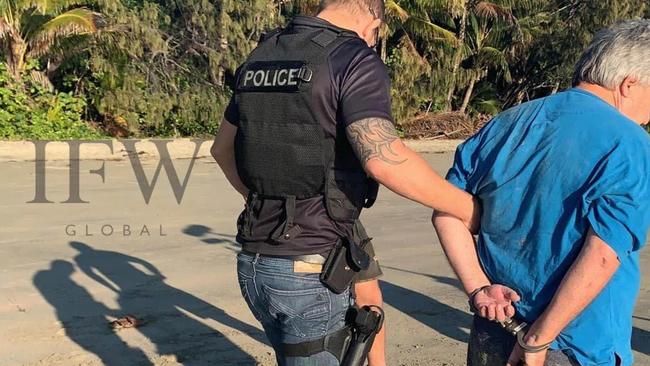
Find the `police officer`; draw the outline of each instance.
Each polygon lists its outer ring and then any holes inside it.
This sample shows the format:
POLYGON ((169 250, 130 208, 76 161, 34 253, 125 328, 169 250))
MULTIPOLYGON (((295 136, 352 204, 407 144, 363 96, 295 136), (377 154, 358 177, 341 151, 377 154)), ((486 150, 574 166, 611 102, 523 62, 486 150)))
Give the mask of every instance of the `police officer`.
MULTIPOLYGON (((380 183, 400 195, 460 218, 470 227, 478 214, 471 196, 456 189, 435 173, 424 160, 400 141, 391 116, 390 82, 385 65, 372 49, 378 41, 378 31, 384 16, 384 0, 322 0, 317 17, 298 16, 283 29, 267 34, 237 72, 235 90, 211 151, 232 186, 246 198, 246 208, 239 218, 237 239, 243 250, 238 256, 238 276, 243 296, 254 315, 260 321, 281 365, 338 365, 344 356, 340 339, 346 326, 346 316, 356 297, 356 306, 383 304, 377 278, 381 273, 370 240, 358 219, 362 209, 372 206, 380 183), (337 268, 337 258, 349 261, 337 268), (349 271, 355 272, 350 281, 349 271)), ((370 366, 385 365, 383 330, 376 338, 369 356, 370 366)))

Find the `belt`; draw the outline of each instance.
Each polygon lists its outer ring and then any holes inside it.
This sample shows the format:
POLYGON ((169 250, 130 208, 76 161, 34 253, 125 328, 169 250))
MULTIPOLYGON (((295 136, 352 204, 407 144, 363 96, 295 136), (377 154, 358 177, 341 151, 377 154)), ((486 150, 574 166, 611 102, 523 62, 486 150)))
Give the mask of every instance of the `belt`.
MULTIPOLYGON (((325 256, 319 254, 303 255, 277 255, 259 254, 260 257, 277 258, 290 260, 296 262, 303 262, 311 264, 324 264, 326 260, 325 256)), ((248 255, 255 256, 259 253, 255 253, 244 250, 241 252, 248 255)))

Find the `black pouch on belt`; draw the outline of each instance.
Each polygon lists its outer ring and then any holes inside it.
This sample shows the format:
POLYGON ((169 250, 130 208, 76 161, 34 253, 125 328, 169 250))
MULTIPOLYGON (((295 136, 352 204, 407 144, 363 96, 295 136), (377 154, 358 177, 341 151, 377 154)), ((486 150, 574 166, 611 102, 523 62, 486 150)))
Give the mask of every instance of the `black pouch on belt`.
POLYGON ((345 238, 339 241, 335 247, 330 253, 324 265, 320 278, 321 282, 336 294, 340 294, 349 288, 356 274, 360 271, 365 270, 369 267, 370 261, 370 257, 359 245, 345 238))

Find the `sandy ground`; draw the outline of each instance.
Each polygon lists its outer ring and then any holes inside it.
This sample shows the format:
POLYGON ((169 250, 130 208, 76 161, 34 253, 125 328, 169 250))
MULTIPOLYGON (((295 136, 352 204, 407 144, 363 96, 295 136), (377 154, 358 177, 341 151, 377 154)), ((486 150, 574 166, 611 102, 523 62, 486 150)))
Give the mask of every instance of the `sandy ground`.
MULTIPOLYGON (((68 194, 68 168, 65 162, 47 163, 47 198, 55 203, 43 204, 26 203, 34 198, 34 162, 0 162, 0 366, 27 365, 67 366, 80 365, 273 365, 273 358, 258 325, 241 299, 234 270, 237 247, 233 242, 235 216, 243 204, 227 185, 215 165, 204 159, 196 163, 181 204, 177 204, 165 174, 161 175, 150 203, 146 205, 128 161, 106 161, 105 182, 87 171, 102 166, 98 161, 81 161, 81 196, 88 204, 65 204, 68 194), (107 327, 108 320, 132 313, 147 322, 142 327, 114 332, 107 327)), ((364 219, 382 262, 385 274, 382 280, 389 328, 388 353, 390 365, 463 365, 470 315, 466 312, 465 299, 443 256, 429 222, 429 211, 383 190, 377 206, 366 213, 364 219)), ((646 273, 635 318, 634 346, 638 365, 650 365, 650 280, 646 273)), ((452 153, 425 155, 429 162, 440 172, 445 171, 451 162, 452 153)), ((174 161, 182 178, 189 164, 188 160, 174 161)), ((155 160, 144 165, 149 177, 153 176, 155 160)), ((644 269, 650 264, 650 254, 647 250, 642 257, 644 269)))
MULTIPOLYGON (((77 142, 79 158, 83 160, 108 160, 115 161, 128 159, 129 154, 137 153, 142 160, 157 159, 166 152, 175 159, 188 159, 193 157, 204 158, 210 157, 211 140, 191 139, 157 140, 143 139, 145 140, 105 140, 89 141, 81 143, 77 142)), ((69 161, 71 146, 70 142, 43 142, 21 141, 0 141, 0 162, 11 162, 40 160, 55 161, 69 161), (36 154, 36 145, 43 146, 40 154, 36 154)), ((462 141, 458 140, 405 140, 406 145, 418 152, 425 153, 438 153, 454 151, 462 141)))

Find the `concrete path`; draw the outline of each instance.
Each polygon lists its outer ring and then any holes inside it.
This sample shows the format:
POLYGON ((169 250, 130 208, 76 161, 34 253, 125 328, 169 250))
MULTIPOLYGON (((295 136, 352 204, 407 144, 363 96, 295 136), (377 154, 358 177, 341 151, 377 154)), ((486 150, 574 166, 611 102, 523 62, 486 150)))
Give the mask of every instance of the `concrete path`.
MULTIPOLYGON (((235 273, 235 254, 238 249, 233 240, 235 218, 243 203, 229 187, 215 164, 203 159, 196 162, 180 206, 177 202, 165 173, 161 173, 150 202, 146 204, 129 161, 105 161, 104 178, 87 172, 102 167, 100 161, 81 161, 80 199, 90 203, 59 203, 69 199, 69 169, 65 161, 46 164, 45 199, 55 203, 25 203, 35 198, 34 162, 3 162, 0 166, 0 366, 27 365, 59 366, 82 365, 273 365, 272 354, 257 323, 241 298, 235 273), (145 326, 115 332, 109 329, 108 322, 127 313, 144 319, 145 326)), ((445 259, 429 222, 430 211, 382 189, 379 203, 363 216, 382 262, 385 274, 382 280, 389 327, 389 365, 463 365, 470 317, 466 310, 466 301, 445 259)), ((646 272, 636 313, 634 340, 638 365, 650 365, 650 280, 646 272)), ((442 174, 450 165, 452 153, 425 155, 429 162, 442 174)), ((182 183, 190 160, 175 160, 182 183)), ((157 160, 149 160, 143 167, 150 181, 155 171, 157 160)), ((642 257, 645 269, 650 263, 650 253, 646 250, 642 257)))

